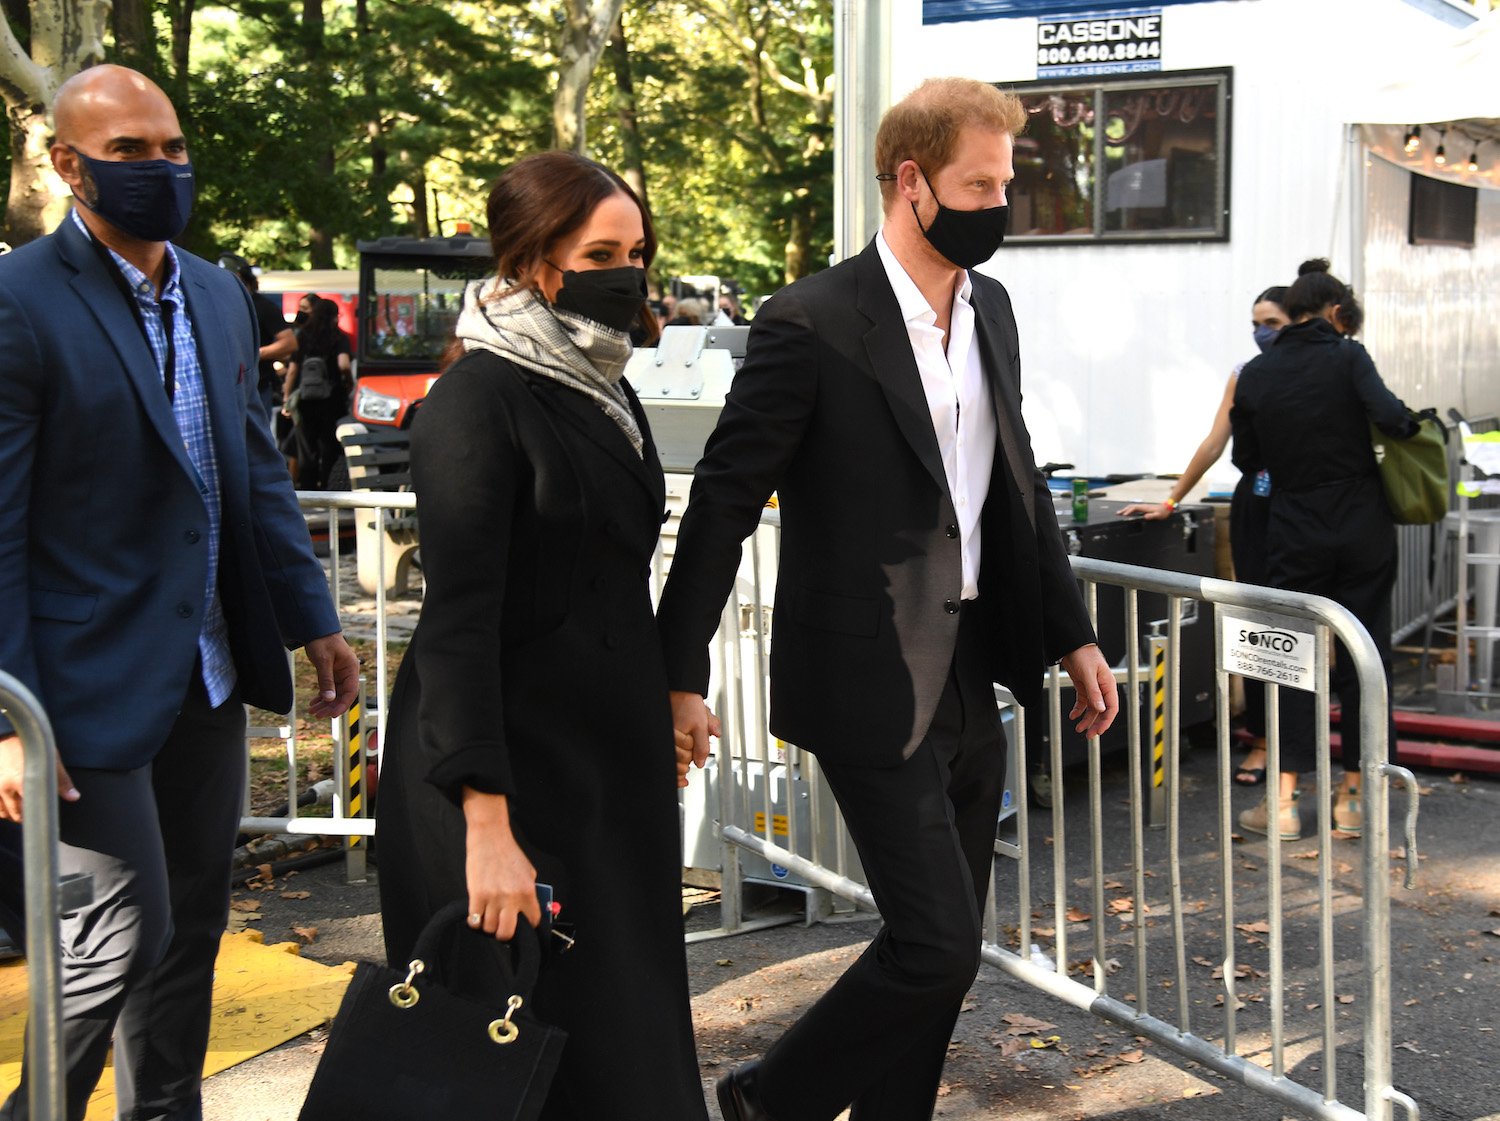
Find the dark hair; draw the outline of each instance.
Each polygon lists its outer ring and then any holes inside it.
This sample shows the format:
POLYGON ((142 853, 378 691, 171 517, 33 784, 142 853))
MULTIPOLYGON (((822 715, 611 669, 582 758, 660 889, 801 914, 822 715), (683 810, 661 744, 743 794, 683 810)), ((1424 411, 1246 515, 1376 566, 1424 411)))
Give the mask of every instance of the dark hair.
POLYGON ((1352 288, 1347 288, 1345 299, 1339 304, 1335 313, 1336 326, 1340 333, 1348 337, 1356 335, 1361 329, 1364 319, 1364 311, 1352 288))
POLYGON ((1294 321, 1319 314, 1326 306, 1343 304, 1352 294, 1346 285, 1329 272, 1329 261, 1320 258, 1306 261, 1298 268, 1299 277, 1287 291, 1285 306, 1288 316, 1294 321))
POLYGON ((303 355, 318 355, 331 362, 338 351, 338 343, 341 330, 338 324, 338 304, 311 292, 303 296, 310 304, 307 322, 297 331, 299 348, 303 355))
POLYGON ((1271 302, 1281 307, 1285 310, 1288 286, 1270 286, 1256 297, 1251 306, 1264 302, 1271 302))
MULTIPOLYGON (((582 227, 600 203, 617 194, 627 195, 640 210, 645 237, 643 259, 648 268, 656 256, 657 242, 650 213, 630 186, 615 171, 570 151, 548 151, 527 156, 506 170, 492 186, 487 205, 489 234, 499 276, 536 291, 536 275, 553 246, 582 227)), ((638 322, 650 342, 659 337, 659 325, 643 299, 638 322)))

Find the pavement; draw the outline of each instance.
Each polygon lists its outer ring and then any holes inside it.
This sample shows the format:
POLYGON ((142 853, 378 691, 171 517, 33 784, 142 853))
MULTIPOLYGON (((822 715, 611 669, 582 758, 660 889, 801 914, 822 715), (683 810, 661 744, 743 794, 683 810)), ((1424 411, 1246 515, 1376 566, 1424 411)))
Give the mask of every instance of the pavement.
MULTIPOLYGON (((1395 1084, 1418 1101, 1425 1121, 1500 1121, 1500 1092, 1495 1035, 1500 1015, 1500 780, 1432 771, 1421 774, 1420 868, 1416 889, 1405 891, 1393 870, 1390 914, 1395 1084)), ((951 1048, 935 1116, 956 1120, 1270 1121, 1297 1114, 1251 1090, 985 966, 967 998, 951 1048)), ((811 926, 796 923, 688 946, 688 961, 703 1080, 713 1119, 712 1083, 726 1068, 758 1054, 840 974, 878 928, 875 917, 858 914, 811 926)), ((1333 841, 1335 943, 1339 952, 1334 994, 1320 992, 1315 955, 1315 839, 1284 845, 1287 1074, 1321 1089, 1325 1066, 1318 1035, 1325 1000, 1336 1005, 1338 1099, 1362 1109, 1360 935, 1365 918, 1360 899, 1360 840, 1333 841)), ((1183 919, 1187 940, 1187 997, 1194 1033, 1216 1041, 1223 1038, 1222 988, 1211 969, 1223 957, 1213 750, 1186 750, 1181 766, 1183 919)), ((308 939, 302 954, 329 963, 381 957, 377 892, 373 883, 346 884, 341 862, 303 872, 262 893, 258 927, 269 941, 308 939)), ((324 1044, 321 1029, 207 1080, 204 1115, 214 1121, 293 1121, 324 1044)), ((1236 921, 1244 924, 1236 951, 1241 967, 1240 1053, 1268 1067, 1265 840, 1251 835, 1234 842, 1236 921)), ((1115 756, 1103 767, 1107 956, 1125 964, 1109 982, 1111 994, 1136 1002, 1131 912, 1119 914, 1130 883, 1125 760, 1115 756)), ((1087 772, 1073 767, 1064 786, 1070 971, 1092 952, 1092 894, 1088 882, 1087 772)), ((1147 835, 1146 918, 1151 1012, 1169 1020, 1177 1017, 1165 833, 1147 835)), ((1052 814, 1035 810, 1031 820, 1034 940, 1051 953, 1052 814)), ((996 859, 1002 940, 1015 946, 1017 864, 996 859)), ((713 929, 720 922, 714 893, 696 892, 687 930, 713 929)), ((1255 792, 1236 791, 1236 809, 1253 804, 1255 792)), ((900 1009, 891 1009, 891 1031, 901 1031, 900 1009)), ((1393 827, 1403 802, 1393 796, 1393 827)))

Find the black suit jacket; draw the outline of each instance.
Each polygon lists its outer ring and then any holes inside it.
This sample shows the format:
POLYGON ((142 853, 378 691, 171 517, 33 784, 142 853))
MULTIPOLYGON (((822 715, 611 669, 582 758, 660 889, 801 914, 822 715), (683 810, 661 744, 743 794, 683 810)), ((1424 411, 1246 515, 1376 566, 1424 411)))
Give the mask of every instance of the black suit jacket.
MULTIPOLYGON (((753 322, 746 358, 698 467, 658 615, 672 688, 706 694, 709 676, 707 650, 737 569, 741 547, 772 491, 779 492, 782 534, 771 664, 771 728, 776 735, 836 762, 890 764, 909 753, 926 733, 953 660, 962 580, 958 523, 905 323, 874 243, 858 256, 788 287, 767 303, 753 322)), ((996 413, 999 443, 981 523, 980 599, 986 669, 1027 705, 1039 698, 1046 665, 1095 639, 1063 547, 1045 481, 1036 470, 1020 408, 1018 340, 1009 297, 998 281, 972 273, 977 338, 996 413)))

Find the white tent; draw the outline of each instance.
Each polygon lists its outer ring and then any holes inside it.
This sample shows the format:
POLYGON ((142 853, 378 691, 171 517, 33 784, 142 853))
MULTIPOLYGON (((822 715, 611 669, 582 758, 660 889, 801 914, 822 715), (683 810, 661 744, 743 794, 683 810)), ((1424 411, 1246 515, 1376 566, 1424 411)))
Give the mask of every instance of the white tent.
POLYGON ((1364 138, 1371 151, 1412 170, 1478 187, 1500 188, 1500 11, 1494 11, 1474 23, 1445 48, 1416 61, 1407 74, 1353 99, 1348 120, 1361 125, 1364 138), (1437 159, 1440 145, 1444 156, 1437 159))

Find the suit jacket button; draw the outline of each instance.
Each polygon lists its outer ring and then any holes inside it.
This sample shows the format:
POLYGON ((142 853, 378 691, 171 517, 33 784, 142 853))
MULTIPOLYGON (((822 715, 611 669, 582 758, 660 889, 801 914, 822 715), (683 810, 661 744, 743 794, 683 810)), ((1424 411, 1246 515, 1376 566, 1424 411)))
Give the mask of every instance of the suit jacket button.
POLYGON ((189 529, 184 534, 184 540, 190 544, 196 544, 200 539, 200 532, 194 529, 189 529))
POLYGON ((593 577, 590 582, 590 588, 594 591, 602 591, 605 587, 605 580, 601 577, 593 577))
POLYGON ((186 619, 191 617, 193 613, 193 609, 188 603, 180 603, 176 608, 176 614, 181 618, 186 619))
POLYGON ((947 537, 950 539, 956 539, 959 535, 959 531, 957 525, 953 524, 949 524, 946 528, 945 532, 947 537))
POLYGON ((945 612, 949 614, 957 614, 959 611, 959 606, 957 602, 950 599, 945 601, 943 607, 945 612))
POLYGON ((607 634, 604 639, 604 643, 607 649, 613 650, 618 648, 619 644, 617 636, 613 634, 607 634))

